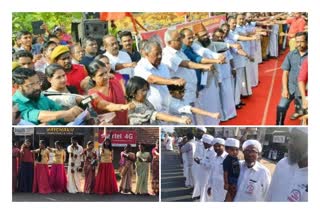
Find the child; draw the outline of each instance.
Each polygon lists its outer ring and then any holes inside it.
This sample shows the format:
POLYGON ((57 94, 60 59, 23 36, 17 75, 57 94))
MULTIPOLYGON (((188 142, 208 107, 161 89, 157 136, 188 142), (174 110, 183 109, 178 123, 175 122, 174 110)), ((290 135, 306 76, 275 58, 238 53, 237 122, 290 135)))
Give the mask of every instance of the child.
MULTIPOLYGON (((169 113, 173 115, 182 116, 186 116, 190 118, 192 118, 192 114, 197 114, 206 116, 211 117, 215 119, 219 119, 220 117, 220 113, 214 113, 203 110, 199 108, 193 107, 186 103, 185 104, 183 99, 185 90, 185 86, 169 85, 167 86, 169 90, 171 96, 169 104, 169 113)), ((174 77, 171 79, 178 79, 178 77, 174 77)))
POLYGON ((240 168, 238 156, 240 143, 239 140, 232 138, 227 138, 225 142, 225 147, 228 154, 228 155, 223 162, 224 180, 224 189, 228 191, 227 192, 225 200, 227 202, 232 202, 236 194, 237 190, 237 183, 240 172, 240 168))
POLYGON ((146 98, 147 93, 149 89, 149 83, 145 80, 139 77, 135 76, 129 80, 126 89, 127 100, 135 105, 134 109, 129 110, 128 114, 129 120, 130 125, 140 125, 157 124, 156 121, 158 120, 170 122, 174 122, 182 124, 191 124, 191 119, 187 117, 180 117, 174 116, 161 112, 157 112, 153 106, 146 98))

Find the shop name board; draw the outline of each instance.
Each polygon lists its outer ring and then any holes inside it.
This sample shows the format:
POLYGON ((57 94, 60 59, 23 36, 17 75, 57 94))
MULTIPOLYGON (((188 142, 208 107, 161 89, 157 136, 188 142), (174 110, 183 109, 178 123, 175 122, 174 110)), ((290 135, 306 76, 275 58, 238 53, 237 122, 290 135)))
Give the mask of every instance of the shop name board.
POLYGON ((46 134, 74 134, 74 130, 75 128, 59 127, 51 127, 46 129, 46 134))
POLYGON ((273 135, 273 143, 285 143, 286 136, 275 135, 274 137, 273 135))
POLYGON ((116 131, 118 130, 109 131, 104 135, 101 129, 99 132, 99 143, 102 143, 105 138, 105 137, 113 139, 112 140, 112 144, 136 144, 136 131, 116 131))

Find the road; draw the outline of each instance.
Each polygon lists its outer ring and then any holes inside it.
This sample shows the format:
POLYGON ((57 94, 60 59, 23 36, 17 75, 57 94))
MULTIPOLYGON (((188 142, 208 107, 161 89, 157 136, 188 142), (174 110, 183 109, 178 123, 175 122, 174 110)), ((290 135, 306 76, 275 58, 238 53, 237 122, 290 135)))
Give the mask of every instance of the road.
POLYGON ((158 202, 160 197, 156 196, 141 196, 126 194, 119 194, 119 193, 111 195, 105 195, 89 194, 79 193, 75 194, 65 193, 54 193, 45 195, 41 194, 29 193, 13 193, 12 196, 12 201, 15 202, 158 202))

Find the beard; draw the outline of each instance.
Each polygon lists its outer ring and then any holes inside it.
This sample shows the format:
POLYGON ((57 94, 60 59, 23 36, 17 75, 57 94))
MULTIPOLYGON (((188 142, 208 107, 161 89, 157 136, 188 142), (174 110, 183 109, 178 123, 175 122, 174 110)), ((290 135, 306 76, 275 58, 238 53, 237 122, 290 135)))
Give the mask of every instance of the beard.
POLYGON ((33 101, 38 101, 40 97, 41 93, 41 91, 42 90, 38 89, 31 92, 32 93, 27 93, 23 90, 22 92, 24 96, 33 101))
POLYGON ((306 151, 302 151, 304 150, 298 149, 298 148, 291 145, 289 145, 288 152, 288 160, 290 165, 295 164, 307 158, 308 156, 308 152, 306 151))
POLYGON ((202 45, 204 47, 208 47, 209 46, 211 42, 209 38, 207 38, 205 39, 199 40, 199 41, 202 45))

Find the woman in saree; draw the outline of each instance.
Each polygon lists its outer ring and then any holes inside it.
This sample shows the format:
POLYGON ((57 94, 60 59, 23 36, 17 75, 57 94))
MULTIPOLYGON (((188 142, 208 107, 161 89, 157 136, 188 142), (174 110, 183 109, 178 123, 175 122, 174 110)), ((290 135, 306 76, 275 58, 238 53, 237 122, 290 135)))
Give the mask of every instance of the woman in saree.
POLYGON ((135 159, 135 154, 131 152, 131 146, 132 145, 128 144, 121 153, 120 156, 120 161, 119 165, 120 165, 119 171, 121 175, 121 179, 119 191, 121 193, 129 193, 134 194, 134 192, 132 190, 132 178, 134 170, 133 171, 133 166, 135 159))
POLYGON ((153 157, 151 166, 152 172, 152 186, 153 194, 158 195, 159 195, 159 146, 158 142, 157 142, 155 147, 152 150, 152 157, 153 157))
POLYGON ((92 102, 94 110, 99 114, 110 112, 115 112, 116 116, 113 121, 114 125, 128 125, 128 114, 127 110, 131 109, 135 107, 133 103, 127 104, 123 90, 120 84, 116 81, 112 81, 110 78, 110 66, 107 67, 104 63, 99 60, 94 60, 89 66, 89 75, 94 85, 94 88, 89 89, 88 94, 95 94, 99 96, 92 102))
POLYGON ((136 155, 137 159, 136 160, 136 173, 137 177, 136 194, 148 195, 148 186, 149 164, 151 159, 150 154, 151 153, 147 152, 142 144, 139 144, 138 149, 139 147, 139 150, 136 155))
POLYGON ((53 192, 58 193, 62 193, 66 192, 67 182, 67 178, 64 164, 66 160, 66 153, 62 146, 60 141, 56 141, 55 144, 55 148, 50 148, 48 147, 47 149, 54 154, 53 159, 53 163, 51 167, 49 180, 52 191, 53 192))
POLYGON ((94 145, 93 141, 88 141, 87 146, 87 147, 83 152, 82 154, 84 162, 84 172, 85 176, 84 193, 91 194, 89 193, 93 193, 93 189, 95 184, 95 172, 97 164, 97 154, 95 150, 94 149, 94 145))
POLYGON ((113 161, 113 151, 111 141, 111 139, 107 138, 104 141, 100 150, 100 157, 101 159, 99 164, 98 171, 94 188, 94 192, 98 194, 113 194, 118 192, 117 182, 112 161, 113 161))

